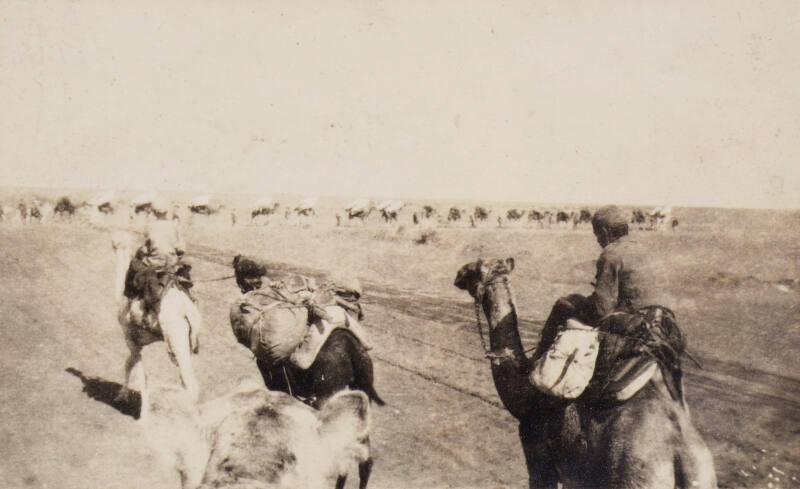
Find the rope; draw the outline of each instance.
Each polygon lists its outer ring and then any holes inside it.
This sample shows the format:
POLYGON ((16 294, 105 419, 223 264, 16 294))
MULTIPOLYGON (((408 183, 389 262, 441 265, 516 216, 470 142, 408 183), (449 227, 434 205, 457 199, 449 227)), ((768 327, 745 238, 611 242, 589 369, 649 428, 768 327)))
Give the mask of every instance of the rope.
POLYGON ((228 275, 226 276, 209 279, 197 279, 193 280, 193 282, 198 283, 202 283, 220 281, 229 279, 237 277, 234 275, 228 275))
POLYGON ((474 304, 474 308, 475 312, 477 329, 480 337, 481 345, 485 355, 488 355, 490 352, 486 344, 486 341, 484 336, 480 318, 480 304, 478 299, 476 297, 474 304))
POLYGON ((286 367, 282 365, 282 371, 283 371, 289 393, 290 396, 295 397, 292 391, 291 383, 289 379, 288 375, 286 371, 286 367))

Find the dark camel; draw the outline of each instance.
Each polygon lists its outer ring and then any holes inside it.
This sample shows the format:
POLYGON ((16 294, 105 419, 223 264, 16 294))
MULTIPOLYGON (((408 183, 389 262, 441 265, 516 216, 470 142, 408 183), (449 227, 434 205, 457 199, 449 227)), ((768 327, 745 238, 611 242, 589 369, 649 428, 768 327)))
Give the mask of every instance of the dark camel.
MULTIPOLYGON (((330 335, 310 367, 304 371, 286 361, 274 366, 265 358, 256 357, 256 363, 268 389, 287 393, 318 409, 333 395, 345 389, 357 390, 365 393, 370 400, 381 406, 386 405, 374 388, 373 364, 367 350, 352 333, 344 329, 336 329, 330 335)), ((304 323, 308 320, 308 311, 303 307, 296 308, 276 308, 265 312, 264 321, 300 321, 304 323)), ((250 262, 244 259, 234 264, 240 289, 245 293, 261 286, 260 278, 249 282, 244 279, 243 263, 250 262)), ((373 463, 371 456, 367 456, 359 464, 360 489, 366 489, 370 477, 373 463)), ((341 489, 345 486, 346 476, 340 476, 337 481, 336 488, 341 489)), ((238 309, 235 305, 231 312, 232 316, 238 314, 238 309)), ((365 441, 365 447, 369 447, 368 437, 365 441)), ((261 270, 256 270, 255 275, 261 275, 261 270)))
POLYGON ((553 408, 553 399, 539 392, 528 380, 530 360, 525 356, 517 325, 517 313, 508 279, 515 261, 510 259, 486 259, 466 264, 459 270, 454 285, 469 292, 484 312, 489 328, 493 380, 502 403, 519 422, 519 434, 529 473, 529 488, 555 489, 559 481, 566 488, 632 489, 717 488, 711 453, 691 422, 688 411, 672 399, 658 373, 644 388, 624 403, 572 402, 563 414, 553 408), (543 436, 552 450, 541 450, 543 436), (545 423, 537 423, 537 416, 550 416, 545 423))

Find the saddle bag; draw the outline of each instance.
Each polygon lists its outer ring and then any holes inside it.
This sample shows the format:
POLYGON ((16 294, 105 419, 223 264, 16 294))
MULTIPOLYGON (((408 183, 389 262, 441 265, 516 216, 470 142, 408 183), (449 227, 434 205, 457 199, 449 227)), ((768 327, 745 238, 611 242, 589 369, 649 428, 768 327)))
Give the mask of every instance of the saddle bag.
POLYGON ((259 359, 272 365, 286 360, 303 340, 307 330, 307 312, 303 306, 294 306, 290 303, 279 300, 269 291, 256 290, 246 294, 232 306, 230 313, 230 323, 235 336, 238 342, 249 349, 259 359), (270 310, 281 308, 292 313, 284 315, 279 319, 269 314, 270 310))
POLYGON ((573 319, 569 319, 563 328, 557 335, 549 350, 534 362, 534 366, 529 378, 532 384, 544 393, 563 399, 574 399, 580 396, 589 384, 593 375, 598 355, 600 342, 598 330, 573 319))

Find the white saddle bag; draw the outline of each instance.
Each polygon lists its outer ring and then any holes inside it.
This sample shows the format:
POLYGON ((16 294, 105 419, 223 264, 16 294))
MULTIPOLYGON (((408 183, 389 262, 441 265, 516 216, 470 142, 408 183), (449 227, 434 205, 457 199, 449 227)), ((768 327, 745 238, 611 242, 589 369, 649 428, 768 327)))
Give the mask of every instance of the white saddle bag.
POLYGON ((556 397, 566 399, 574 399, 581 395, 588 385, 593 375, 600 345, 598 330, 573 319, 568 319, 563 329, 557 335, 549 350, 536 361, 530 376, 531 383, 543 392, 556 397))

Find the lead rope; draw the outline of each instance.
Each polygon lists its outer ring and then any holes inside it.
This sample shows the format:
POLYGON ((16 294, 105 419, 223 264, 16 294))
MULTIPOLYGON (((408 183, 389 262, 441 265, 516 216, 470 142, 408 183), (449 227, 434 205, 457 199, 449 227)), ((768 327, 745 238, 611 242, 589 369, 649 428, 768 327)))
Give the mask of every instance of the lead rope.
POLYGON ((480 305, 479 300, 475 297, 474 306, 476 321, 477 329, 480 337, 481 345, 485 355, 488 355, 490 352, 486 345, 486 341, 484 336, 480 318, 480 305))
POLYGON ((291 383, 287 374, 285 366, 282 366, 282 371, 283 371, 286 382, 289 392, 290 396, 294 397, 292 390, 291 383))

